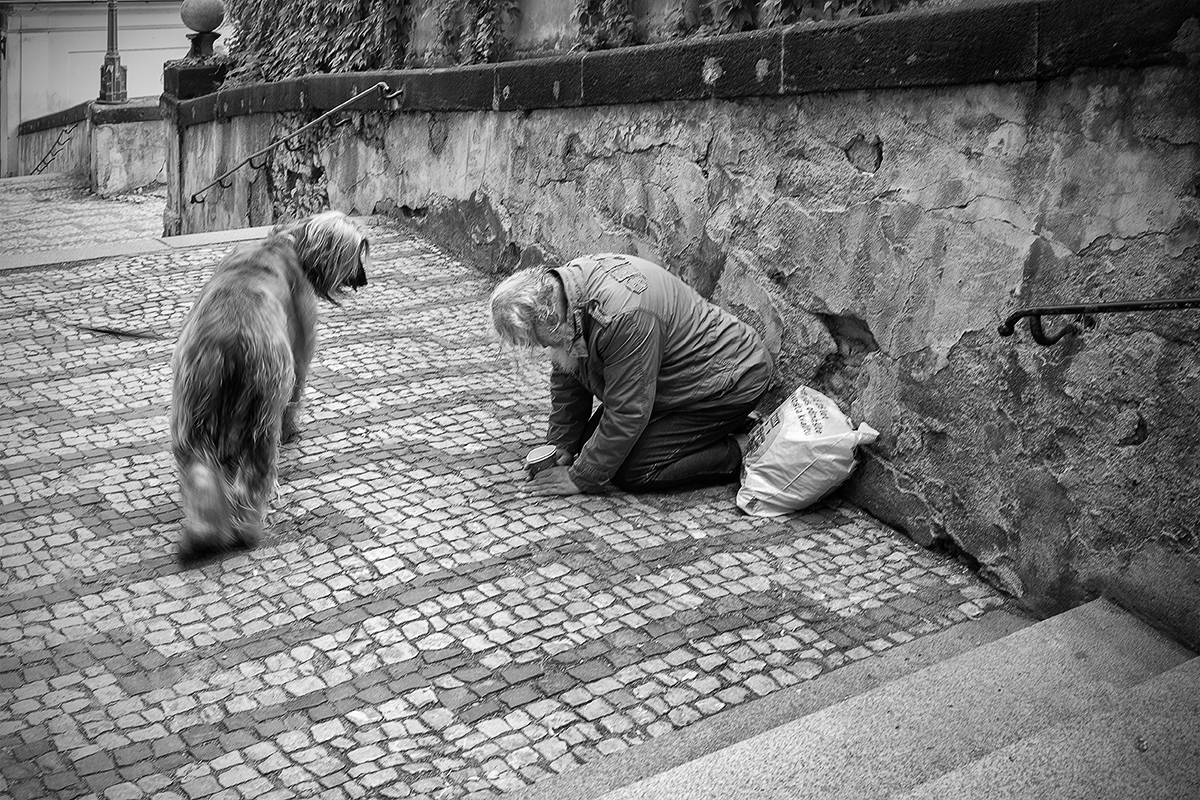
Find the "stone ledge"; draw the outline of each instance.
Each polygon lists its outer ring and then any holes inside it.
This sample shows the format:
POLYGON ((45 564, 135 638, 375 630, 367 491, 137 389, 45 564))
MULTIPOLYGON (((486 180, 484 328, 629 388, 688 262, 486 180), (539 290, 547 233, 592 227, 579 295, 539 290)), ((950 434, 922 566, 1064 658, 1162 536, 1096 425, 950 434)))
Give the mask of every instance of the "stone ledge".
POLYGON ((74 123, 89 121, 95 125, 161 120, 163 116, 158 97, 131 98, 125 102, 114 104, 101 103, 94 100, 85 102, 64 110, 21 123, 18 129, 18 135, 26 135, 67 126, 74 123))
POLYGON ((137 98, 131 98, 126 102, 119 104, 105 104, 93 103, 90 112, 91 120, 94 125, 152 121, 163 119, 162 110, 157 96, 137 98))
POLYGON ((1041 80, 1083 69, 1133 67, 1188 63, 1175 44, 1186 22, 1200 18, 1200 0, 1112 0, 1099 9, 1071 0, 1007 0, 1003 1, 911 11, 868 18, 626 48, 614 50, 463 67, 310 76, 271 84, 240 87, 193 99, 164 95, 167 102, 177 104, 179 124, 186 126, 246 114, 305 109, 324 112, 380 80, 403 92, 401 99, 388 100, 380 93, 364 97, 353 111, 402 111, 523 110, 684 100, 796 95, 819 92, 1041 80))
POLYGON ((62 127, 87 120, 89 108, 94 101, 87 101, 64 110, 20 123, 18 127, 18 135, 26 135, 62 127))

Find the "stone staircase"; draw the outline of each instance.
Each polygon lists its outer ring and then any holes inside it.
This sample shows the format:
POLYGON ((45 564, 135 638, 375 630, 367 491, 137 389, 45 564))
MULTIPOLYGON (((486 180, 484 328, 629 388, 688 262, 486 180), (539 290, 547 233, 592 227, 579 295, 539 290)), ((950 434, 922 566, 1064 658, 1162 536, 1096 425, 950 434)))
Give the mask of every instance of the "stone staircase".
POLYGON ((783 798, 1131 798, 1197 800, 1200 796, 1200 657, 1106 601, 1098 600, 1036 624, 1001 610, 879 657, 845 667, 789 692, 778 692, 749 705, 531 787, 518 797, 589 800, 783 798))

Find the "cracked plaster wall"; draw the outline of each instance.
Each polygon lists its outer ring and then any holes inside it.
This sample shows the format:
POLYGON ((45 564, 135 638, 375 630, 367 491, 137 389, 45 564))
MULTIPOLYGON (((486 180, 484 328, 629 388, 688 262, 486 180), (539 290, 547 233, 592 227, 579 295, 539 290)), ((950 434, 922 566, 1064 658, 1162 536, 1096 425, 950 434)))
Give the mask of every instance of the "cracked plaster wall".
POLYGON ((1200 556, 1194 508, 1200 489, 1195 427, 1200 399, 1200 312, 1104 315, 1098 328, 1050 349, 1035 345, 1022 324, 1013 339, 998 336, 997 325, 1019 305, 1200 295, 1200 93, 1193 45, 1188 67, 1084 72, 1050 82, 811 94, 782 99, 664 103, 551 110, 370 115, 368 137, 345 130, 323 144, 321 155, 333 206, 351 211, 404 213, 440 243, 498 273, 518 265, 608 249, 636 253, 672 267, 707 296, 754 323, 779 355, 780 377, 771 404, 801 383, 817 387, 883 433, 843 492, 848 498, 927 545, 951 547, 968 553, 996 583, 1048 612, 1105 592, 1194 643, 1200 643, 1200 556))

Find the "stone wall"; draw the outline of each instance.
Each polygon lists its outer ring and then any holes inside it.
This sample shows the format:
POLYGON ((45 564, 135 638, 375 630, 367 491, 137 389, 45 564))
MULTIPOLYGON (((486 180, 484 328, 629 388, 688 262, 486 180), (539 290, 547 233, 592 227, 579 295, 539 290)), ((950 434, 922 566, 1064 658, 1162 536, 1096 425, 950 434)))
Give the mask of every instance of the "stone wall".
POLYGON ((165 135, 161 120, 118 122, 97 125, 92 132, 92 154, 90 166, 90 177, 93 190, 101 196, 112 196, 151 185, 165 183, 165 135))
MULTIPOLYGON (((946 52, 921 26, 933 21, 970 44, 970 23, 955 11, 839 28, 846 49, 892 54, 893 61, 850 60, 850 77, 787 74, 773 74, 772 44, 751 35, 701 51, 645 48, 603 63, 610 100, 504 108, 513 87, 537 94, 496 68, 490 107, 470 108, 469 89, 419 105, 410 87, 402 111, 373 110, 320 141, 320 165, 332 206, 353 212, 402 214, 432 238, 493 272, 597 250, 633 252, 669 265, 703 293, 757 325, 779 356, 780 378, 772 403, 800 383, 818 387, 882 433, 843 495, 926 545, 961 550, 994 582, 1046 613, 1105 593, 1192 643, 1200 643, 1200 547, 1194 498, 1200 495, 1195 422, 1200 401, 1200 311, 1104 315, 1094 328, 1047 349, 1032 342, 1024 328, 1006 339, 996 329, 1016 307, 1053 303, 1200 295, 1200 9, 1195 2, 1158 3, 1171 12, 1151 25, 1083 13, 1066 3, 1005 3, 1006 13, 1033 14, 1037 55, 1033 73, 1022 72, 1023 31, 1007 23, 967 63, 914 71, 916 56, 946 52), (623 102, 610 82, 657 68, 640 102, 623 102), (784 89, 739 93, 725 88, 730 78, 784 89), (693 65, 688 78, 668 64, 693 65)), ((271 205, 246 176, 197 207, 185 198, 268 135, 272 114, 254 113, 187 127, 176 210, 181 231, 266 221, 271 205)), ((569 60, 524 66, 552 78, 569 74, 569 60)), ((588 91, 586 55, 578 85, 588 91)))
POLYGON ((57 154, 49 160, 43 171, 87 177, 93 192, 105 197, 112 196, 165 181, 167 137, 175 132, 164 129, 158 98, 135 98, 120 104, 86 103, 67 110, 23 123, 19 129, 19 175, 29 175, 57 145, 57 154))

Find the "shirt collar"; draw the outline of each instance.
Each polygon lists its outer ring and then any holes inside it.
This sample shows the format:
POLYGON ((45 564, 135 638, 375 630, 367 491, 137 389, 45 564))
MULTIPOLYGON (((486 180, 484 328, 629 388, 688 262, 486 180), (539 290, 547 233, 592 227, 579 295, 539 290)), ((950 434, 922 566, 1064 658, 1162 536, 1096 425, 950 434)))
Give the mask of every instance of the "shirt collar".
POLYGON ((582 299, 584 287, 584 280, 582 270, 570 263, 561 267, 547 269, 561 280, 565 293, 567 305, 567 312, 572 324, 572 341, 568 352, 572 357, 583 358, 587 356, 587 348, 583 330, 584 312, 582 305, 582 299))

